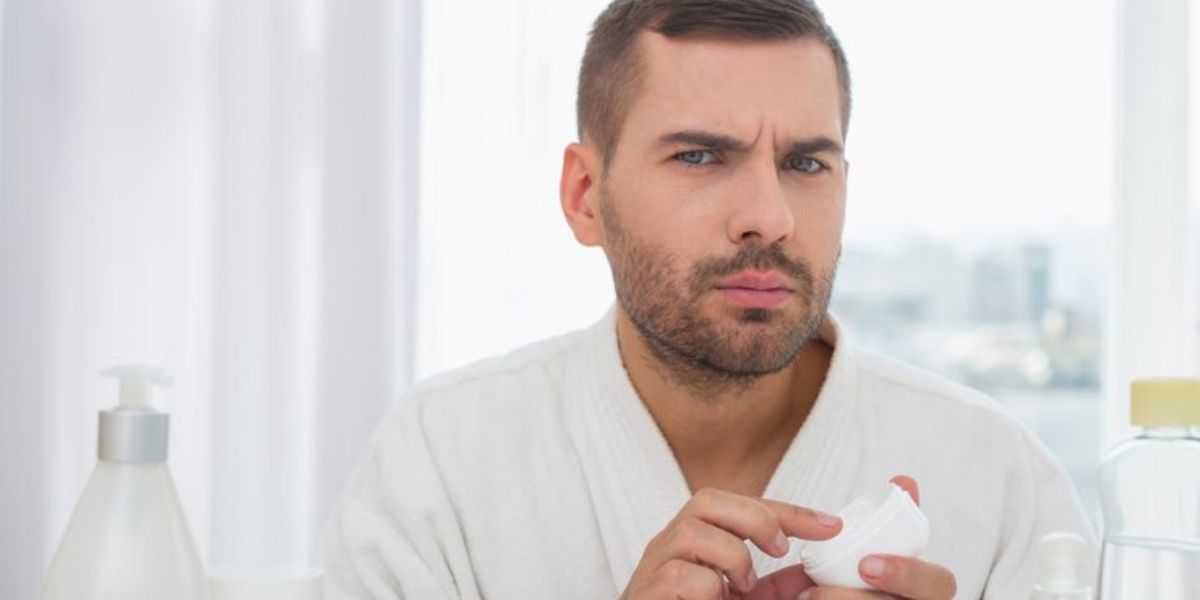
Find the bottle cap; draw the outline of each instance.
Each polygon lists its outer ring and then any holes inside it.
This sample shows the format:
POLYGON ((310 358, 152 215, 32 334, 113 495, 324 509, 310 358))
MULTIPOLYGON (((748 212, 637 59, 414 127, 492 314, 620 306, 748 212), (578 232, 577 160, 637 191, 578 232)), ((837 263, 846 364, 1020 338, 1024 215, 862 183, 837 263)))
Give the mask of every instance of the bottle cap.
POLYGON ((1187 427, 1200 425, 1200 379, 1179 378, 1165 379, 1145 379, 1134 381, 1131 385, 1131 422, 1135 425, 1146 427, 1187 427))
POLYGON ((107 369, 100 374, 120 378, 119 405, 111 410, 101 411, 98 440, 98 456, 101 460, 124 463, 152 463, 165 462, 167 457, 169 416, 165 413, 154 410, 152 399, 152 385, 169 385, 173 380, 166 370, 144 366, 121 366, 107 369))
POLYGON ((928 540, 929 530, 928 520, 907 492, 894 483, 888 483, 857 498, 837 513, 843 520, 843 530, 830 540, 806 542, 800 552, 800 561, 804 565, 806 574, 817 584, 858 589, 875 589, 859 576, 859 564, 865 557, 875 554, 889 554, 916 557, 923 551, 928 540))
POLYGON ((251 565, 224 565, 214 566, 209 569, 210 600, 321 600, 323 595, 322 586, 323 573, 319 568, 299 565, 276 563, 251 565))

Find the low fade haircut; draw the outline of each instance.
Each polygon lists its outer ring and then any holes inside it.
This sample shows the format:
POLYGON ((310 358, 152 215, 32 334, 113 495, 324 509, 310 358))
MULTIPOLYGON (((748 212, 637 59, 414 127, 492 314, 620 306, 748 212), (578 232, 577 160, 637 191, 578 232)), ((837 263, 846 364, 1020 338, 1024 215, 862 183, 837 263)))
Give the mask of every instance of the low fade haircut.
POLYGON ((606 168, 614 155, 622 125, 638 92, 642 74, 637 41, 642 30, 650 30, 670 38, 692 35, 710 35, 749 40, 786 40, 808 38, 819 40, 831 51, 839 79, 843 132, 848 128, 851 103, 851 88, 848 64, 840 43, 813 0, 614 0, 596 19, 587 44, 580 71, 577 94, 577 123, 579 139, 599 148, 606 168))

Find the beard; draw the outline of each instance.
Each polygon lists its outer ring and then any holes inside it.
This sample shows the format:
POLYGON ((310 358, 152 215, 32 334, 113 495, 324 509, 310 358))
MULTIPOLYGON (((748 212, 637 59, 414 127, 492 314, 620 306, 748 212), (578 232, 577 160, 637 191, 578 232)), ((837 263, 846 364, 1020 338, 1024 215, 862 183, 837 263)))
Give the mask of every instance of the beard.
POLYGON ((612 208, 610 198, 603 194, 600 207, 618 302, 645 340, 664 374, 703 396, 749 387, 756 379, 786 369, 819 334, 829 302, 836 262, 825 275, 816 274, 806 262, 789 258, 778 242, 770 245, 747 243, 732 256, 700 259, 684 273, 677 265, 678 258, 662 248, 630 238, 612 208), (715 319, 704 312, 704 302, 719 280, 749 269, 760 271, 777 270, 790 280, 795 296, 787 306, 776 308, 721 307, 726 312, 715 319))

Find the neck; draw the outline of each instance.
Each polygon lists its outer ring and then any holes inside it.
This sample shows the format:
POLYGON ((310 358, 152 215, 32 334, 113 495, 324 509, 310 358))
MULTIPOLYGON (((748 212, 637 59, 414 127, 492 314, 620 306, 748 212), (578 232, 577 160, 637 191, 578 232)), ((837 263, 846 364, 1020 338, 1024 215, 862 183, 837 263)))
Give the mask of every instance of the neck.
POLYGON ((758 497, 809 413, 823 384, 833 349, 823 340, 815 341, 802 350, 792 365, 778 372, 722 385, 694 385, 705 382, 704 374, 680 371, 673 365, 664 364, 622 309, 618 309, 617 332, 621 357, 634 387, 666 438, 693 492, 702 487, 715 487, 758 497))

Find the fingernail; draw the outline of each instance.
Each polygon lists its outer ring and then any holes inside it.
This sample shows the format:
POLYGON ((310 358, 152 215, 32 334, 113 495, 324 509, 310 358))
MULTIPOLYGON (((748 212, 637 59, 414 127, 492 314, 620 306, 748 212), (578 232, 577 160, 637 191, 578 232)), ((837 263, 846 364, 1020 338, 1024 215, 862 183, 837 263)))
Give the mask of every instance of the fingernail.
POLYGON ((789 548, 789 543, 787 538, 781 530, 777 535, 775 543, 775 547, 778 553, 782 555, 787 553, 789 548))
POLYGON ((884 573, 886 568, 885 562, 881 559, 876 557, 867 557, 862 562, 860 566, 862 574, 868 577, 875 578, 881 577, 884 573))
POLYGON ((798 595, 797 600, 808 600, 812 595, 812 588, 805 590, 798 595))
POLYGON ((819 524, 826 527, 835 527, 841 523, 841 519, 837 516, 821 512, 816 512, 816 519, 819 524))

